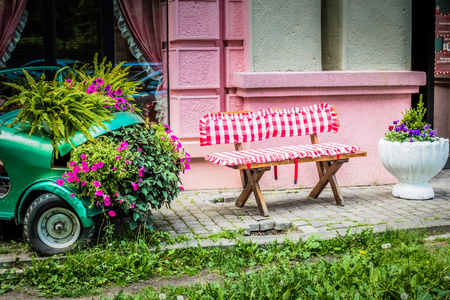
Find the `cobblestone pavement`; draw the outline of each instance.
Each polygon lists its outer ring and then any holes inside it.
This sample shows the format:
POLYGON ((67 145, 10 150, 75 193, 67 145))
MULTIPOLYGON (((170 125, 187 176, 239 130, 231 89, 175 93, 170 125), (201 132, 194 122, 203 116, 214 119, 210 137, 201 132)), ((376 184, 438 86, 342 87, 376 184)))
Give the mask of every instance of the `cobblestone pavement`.
POLYGON ((167 231, 174 235, 184 234, 188 237, 205 236, 227 230, 233 230, 244 229, 246 235, 271 229, 280 230, 289 229, 289 232, 307 235, 314 233, 326 234, 332 232, 345 232, 349 226, 360 229, 370 227, 377 231, 384 231, 388 228, 396 229, 405 228, 450 228, 450 168, 442 171, 431 181, 435 194, 434 199, 426 200, 407 200, 396 198, 391 195, 392 187, 387 185, 341 188, 345 203, 344 207, 336 206, 331 189, 326 188, 318 199, 308 199, 309 189, 265 191, 263 193, 269 212, 269 217, 260 216, 254 198, 250 198, 246 205, 242 208, 236 207, 234 203, 241 190, 214 190, 184 191, 171 203, 171 209, 163 208, 154 214, 155 229, 163 231, 167 231))

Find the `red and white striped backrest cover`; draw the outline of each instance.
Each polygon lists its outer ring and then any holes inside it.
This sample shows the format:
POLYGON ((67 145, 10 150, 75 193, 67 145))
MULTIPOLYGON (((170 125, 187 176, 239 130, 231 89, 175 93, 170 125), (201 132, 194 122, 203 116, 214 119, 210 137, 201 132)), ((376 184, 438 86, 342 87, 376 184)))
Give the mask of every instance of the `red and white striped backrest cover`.
POLYGON ((336 114, 330 105, 322 102, 321 104, 299 108, 283 109, 267 109, 255 112, 233 113, 214 113, 204 116, 200 121, 200 142, 201 146, 229 143, 237 143, 258 141, 274 137, 287 137, 308 135, 316 133, 327 132, 338 132, 337 118, 336 114))

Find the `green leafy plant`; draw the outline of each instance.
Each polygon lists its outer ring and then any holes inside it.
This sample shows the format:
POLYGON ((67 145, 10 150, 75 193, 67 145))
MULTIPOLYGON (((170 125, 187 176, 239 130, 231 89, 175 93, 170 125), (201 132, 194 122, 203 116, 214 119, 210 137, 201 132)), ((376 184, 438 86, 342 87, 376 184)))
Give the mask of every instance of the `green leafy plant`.
POLYGON ((42 132, 44 125, 50 133, 52 146, 55 148, 55 152, 58 153, 58 146, 64 143, 72 143, 71 139, 78 131, 84 134, 89 141, 93 139, 89 130, 94 126, 105 128, 103 122, 113 118, 112 114, 104 107, 109 98, 97 93, 87 94, 80 90, 71 88, 66 84, 58 82, 56 78, 61 69, 52 81, 46 81, 44 74, 37 83, 24 69, 23 71, 27 79, 30 89, 11 83, 4 83, 7 85, 20 91, 20 93, 9 98, 4 107, 16 104, 22 107, 13 121, 9 126, 19 125, 22 130, 29 125, 29 137, 35 130, 42 132))
POLYGON ((130 160, 134 157, 132 153, 126 149, 126 143, 114 143, 102 135, 93 142, 88 142, 75 148, 72 152, 68 166, 71 172, 66 172, 63 176, 64 179, 59 179, 56 181, 58 185, 63 185, 66 183, 76 188, 79 192, 79 196, 89 198, 93 206, 101 207, 106 215, 112 217, 116 216, 115 210, 119 209, 122 210, 125 205, 122 195, 123 191, 120 187, 122 183, 132 184, 129 178, 134 174, 138 172, 136 167, 132 165, 130 160))
POLYGON ((108 136, 113 142, 126 141, 128 149, 136 154, 131 163, 140 171, 137 173, 130 174, 129 181, 130 180, 138 185, 130 185, 125 182, 120 182, 123 193, 123 200, 130 205, 123 208, 127 214, 127 207, 133 206, 135 202, 135 209, 133 215, 133 220, 130 224, 131 228, 137 227, 137 222, 141 222, 147 218, 146 227, 151 228, 152 222, 149 216, 150 208, 155 209, 160 209, 163 203, 170 205, 170 202, 183 190, 179 174, 190 168, 189 163, 189 154, 185 152, 177 138, 166 124, 150 124, 150 126, 140 125, 129 126, 113 132, 108 136))
POLYGON ((134 229, 141 223, 146 229, 152 229, 151 209, 160 209, 163 203, 169 204, 183 188, 179 186, 180 180, 179 173, 189 168, 189 154, 185 153, 177 138, 168 127, 162 124, 151 124, 150 126, 142 125, 135 125, 122 128, 111 133, 108 137, 104 136, 98 138, 93 142, 88 142, 76 148, 72 152, 68 167, 71 171, 64 174, 63 178, 56 180, 57 185, 67 184, 73 186, 78 190, 81 197, 86 197, 91 200, 91 204, 102 208, 105 214, 110 217, 114 217, 118 211, 130 217, 129 228, 134 229))
POLYGON ((431 126, 424 121, 424 117, 426 112, 426 109, 423 102, 422 95, 420 95, 420 100, 416 109, 412 107, 408 109, 403 113, 403 117, 401 121, 394 121, 393 126, 389 126, 389 132, 385 134, 385 140, 393 142, 417 142, 428 141, 432 142, 439 139, 436 136, 436 130, 432 130, 431 126))

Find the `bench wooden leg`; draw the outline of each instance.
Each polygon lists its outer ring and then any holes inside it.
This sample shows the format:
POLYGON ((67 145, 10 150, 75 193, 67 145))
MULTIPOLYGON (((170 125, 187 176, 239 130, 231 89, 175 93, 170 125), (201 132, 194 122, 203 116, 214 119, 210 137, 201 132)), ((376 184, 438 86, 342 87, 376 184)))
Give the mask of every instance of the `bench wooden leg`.
POLYGON ((266 171, 266 168, 261 168, 263 169, 245 170, 248 180, 243 190, 237 200, 235 205, 239 207, 243 207, 250 196, 252 192, 255 196, 259 211, 262 216, 268 216, 268 211, 258 182, 266 171))
POLYGON ((328 183, 329 182, 335 198, 336 204, 340 206, 344 206, 344 201, 340 191, 340 188, 335 175, 336 173, 344 163, 349 160, 343 160, 341 161, 336 161, 331 163, 327 162, 320 163, 321 165, 318 169, 320 178, 318 182, 311 192, 309 196, 313 198, 317 198, 321 193, 328 183))

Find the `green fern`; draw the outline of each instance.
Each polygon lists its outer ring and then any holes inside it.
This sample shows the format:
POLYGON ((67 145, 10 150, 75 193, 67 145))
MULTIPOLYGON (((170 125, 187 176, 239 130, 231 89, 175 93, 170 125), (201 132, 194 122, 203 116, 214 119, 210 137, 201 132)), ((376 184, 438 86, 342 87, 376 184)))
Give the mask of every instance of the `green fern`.
POLYGON ((47 122, 51 132, 51 143, 54 148, 57 156, 58 150, 58 146, 64 143, 69 143, 74 146, 71 139, 78 131, 85 135, 87 139, 93 140, 89 130, 94 126, 106 128, 103 122, 113 119, 113 115, 104 107, 109 98, 98 93, 89 94, 75 88, 69 88, 68 86, 57 81, 56 78, 51 81, 40 80, 36 82, 25 70, 23 70, 31 89, 27 90, 13 84, 8 84, 13 88, 18 89, 20 93, 9 98, 5 105, 19 104, 21 108, 17 116, 9 126, 20 125, 20 129, 23 129, 26 123, 30 126, 29 137, 37 130, 41 132, 43 123, 47 122))

